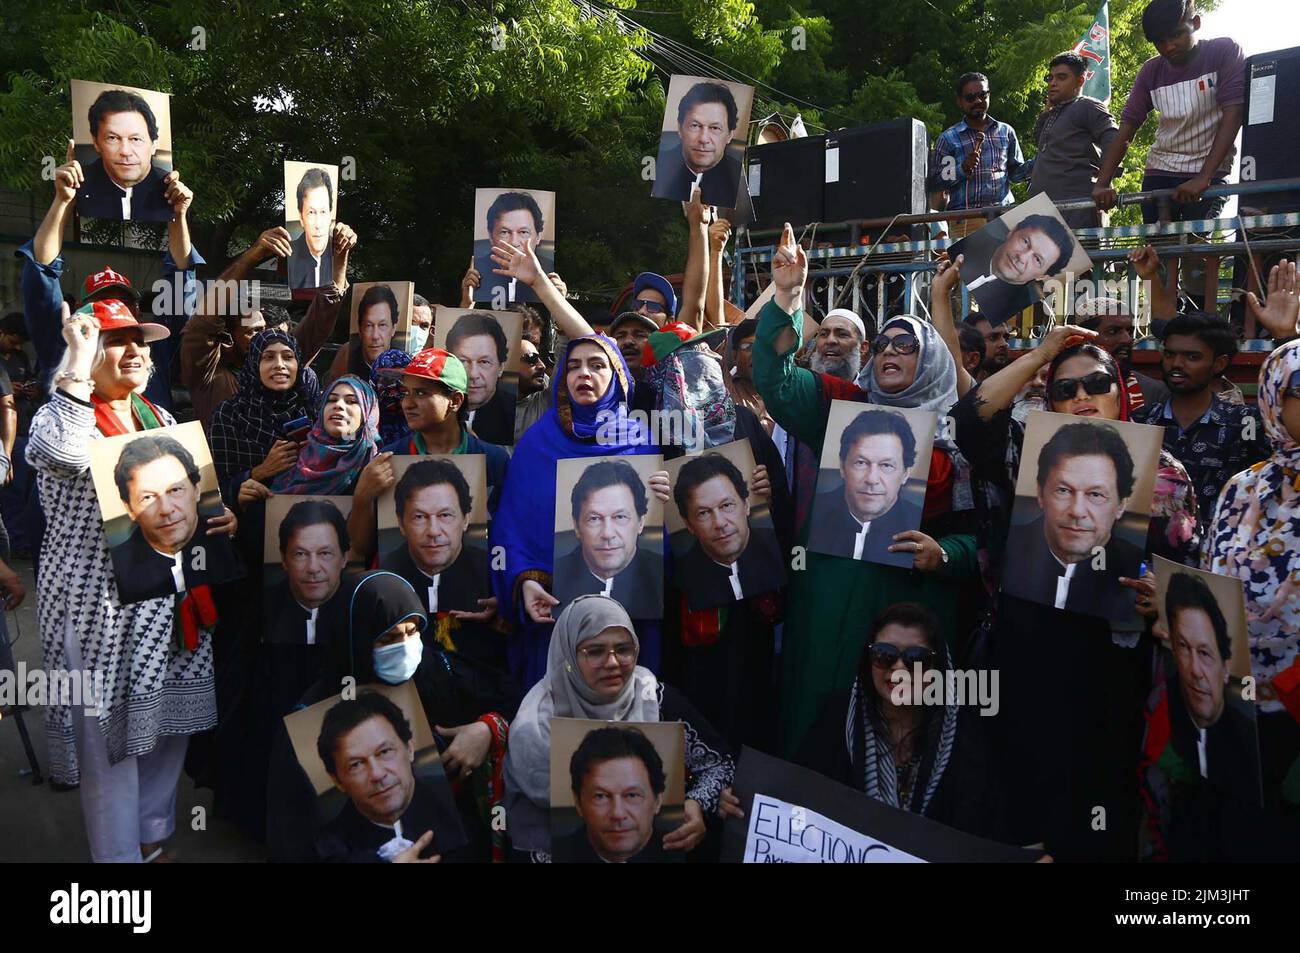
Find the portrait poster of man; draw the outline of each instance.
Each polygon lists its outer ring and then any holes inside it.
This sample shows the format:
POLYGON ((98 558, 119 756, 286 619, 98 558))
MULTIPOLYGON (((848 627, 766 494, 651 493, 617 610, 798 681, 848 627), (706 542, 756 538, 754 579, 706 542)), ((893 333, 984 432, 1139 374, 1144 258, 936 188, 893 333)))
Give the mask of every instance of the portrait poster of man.
POLYGON ((348 555, 347 521, 353 504, 351 496, 320 496, 274 495, 266 500, 263 559, 263 641, 279 644, 310 645, 323 644, 326 640, 325 623, 330 614, 320 612, 338 594, 348 555))
POLYGON ((359 282, 352 285, 349 333, 349 344, 359 344, 367 364, 371 363, 383 352, 390 349, 406 350, 410 331, 414 297, 414 283, 406 281, 384 281, 380 282, 359 282))
POLYGON ((402 576, 411 584, 430 616, 449 611, 481 612, 480 599, 490 598, 486 458, 483 454, 405 456, 392 458, 396 483, 377 498, 379 567, 402 576))
POLYGON ((458 357, 465 366, 467 377, 466 405, 469 409, 469 427, 482 440, 500 445, 514 444, 514 417, 517 404, 520 377, 524 370, 522 355, 523 316, 520 312, 479 309, 457 309, 438 306, 434 323, 434 346, 441 347, 458 357))
POLYGON ((1189 771, 1240 802, 1262 807, 1262 780, 1254 698, 1242 697, 1252 673, 1244 590, 1240 579, 1191 568, 1157 556, 1153 562, 1156 579, 1156 604, 1160 625, 1169 636, 1164 662, 1168 695, 1171 745, 1189 771))
POLYGON ((334 696, 284 716, 284 722, 298 763, 316 795, 317 849, 320 859, 356 862, 390 861, 432 829, 433 841, 418 855, 422 858, 457 850, 468 843, 432 730, 413 680, 396 685, 377 683, 358 687, 351 697, 334 696))
POLYGON ((121 221, 170 221, 174 212, 165 197, 164 179, 173 169, 172 134, 170 118, 170 94, 127 86, 72 80, 71 85, 74 155, 80 164, 84 179, 77 196, 76 208, 80 216, 121 221))
POLYGON ((977 302, 979 314, 995 326, 1008 320, 1038 302, 1044 294, 1040 281, 1055 279, 1064 283, 1070 275, 1076 278, 1092 268, 1091 260, 1047 195, 1043 192, 950 246, 948 252, 951 261, 963 254, 960 277, 977 302))
POLYGON ((666 520, 678 581, 692 610, 713 608, 778 589, 785 581, 784 557, 772 522, 769 496, 758 496, 752 489, 755 460, 748 440, 744 439, 666 462, 674 497, 666 508, 666 520))
POLYGON ((287 278, 290 289, 295 291, 323 287, 332 281, 332 231, 337 213, 339 178, 339 166, 323 163, 284 161, 285 222, 291 237, 291 253, 287 261, 287 278))
POLYGON ((740 194, 749 195, 741 173, 754 91, 750 86, 705 77, 674 75, 670 79, 651 196, 688 202, 695 187, 700 187, 702 204, 733 210, 741 205, 740 194))
POLYGON ((871 796, 802 767, 745 746, 738 760, 733 789, 746 815, 741 819, 729 814, 723 822, 722 863, 1031 863, 1042 857, 1044 851, 1006 845, 959 831, 914 812, 897 809, 871 796))
POLYGON ((490 252, 493 244, 509 244, 522 249, 525 242, 531 244, 545 273, 555 272, 555 192, 535 190, 496 188, 476 189, 475 195, 473 263, 480 276, 480 283, 473 296, 475 301, 486 302, 499 311, 514 301, 536 302, 537 296, 529 286, 506 276, 495 274, 490 252))
POLYGON ((1140 578, 1163 429, 1145 425, 1036 411, 1028 417, 1006 551, 1002 590, 1011 595, 1068 611, 1107 618, 1115 631, 1139 631, 1145 626, 1135 607, 1136 591, 1120 584, 1120 578, 1140 578))
POLYGON ((223 515, 224 509, 209 448, 199 422, 110 437, 90 442, 91 471, 121 603, 125 604, 187 592, 204 585, 227 582, 244 574, 229 534, 207 535, 208 519, 223 515))
POLYGON ((581 595, 603 594, 621 603, 632 619, 660 619, 663 614, 663 541, 664 507, 649 489, 648 478, 664 466, 660 455, 637 455, 600 458, 561 459, 557 463, 553 594, 561 603, 552 609, 557 616, 569 602, 581 595))
POLYGON ((895 535, 920 528, 937 415, 931 412, 836 400, 832 402, 812 509, 808 546, 814 552, 911 569, 914 559, 910 541, 895 541, 895 535), (890 545, 903 546, 903 551, 889 552, 890 545))
POLYGON ((557 863, 668 863, 684 861, 684 851, 664 851, 663 838, 683 823, 685 798, 685 736, 682 722, 608 722, 557 717, 551 720, 550 815, 553 860, 557 863))

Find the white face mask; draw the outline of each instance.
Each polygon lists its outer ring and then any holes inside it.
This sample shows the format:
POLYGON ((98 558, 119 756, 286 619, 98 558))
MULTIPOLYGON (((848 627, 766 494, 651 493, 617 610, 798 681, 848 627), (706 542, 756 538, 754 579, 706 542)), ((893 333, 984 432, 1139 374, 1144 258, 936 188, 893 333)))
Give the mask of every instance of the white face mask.
POLYGON ((412 354, 417 353, 424 348, 428 337, 428 330, 424 328, 416 326, 412 326, 408 334, 408 352, 412 354))
POLYGON ((421 661, 423 648, 421 637, 417 634, 400 642, 390 645, 378 647, 373 650, 373 663, 377 676, 384 682, 394 685, 401 684, 412 677, 421 661))

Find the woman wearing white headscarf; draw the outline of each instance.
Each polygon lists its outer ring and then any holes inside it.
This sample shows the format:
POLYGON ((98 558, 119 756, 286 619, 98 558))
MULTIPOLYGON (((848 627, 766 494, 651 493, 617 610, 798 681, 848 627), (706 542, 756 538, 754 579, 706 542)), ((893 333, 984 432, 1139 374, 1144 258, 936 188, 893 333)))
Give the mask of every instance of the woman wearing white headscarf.
POLYGON ((550 851, 550 730, 552 717, 628 722, 683 721, 686 730, 686 818, 682 826, 665 838, 665 849, 691 850, 705 835, 705 819, 717 814, 734 776, 734 763, 715 733, 681 694, 659 682, 651 671, 636 664, 640 646, 630 618, 618 601, 594 594, 573 600, 557 618, 549 645, 546 675, 527 694, 512 725, 505 771, 505 806, 509 834, 516 849, 544 854, 550 851))

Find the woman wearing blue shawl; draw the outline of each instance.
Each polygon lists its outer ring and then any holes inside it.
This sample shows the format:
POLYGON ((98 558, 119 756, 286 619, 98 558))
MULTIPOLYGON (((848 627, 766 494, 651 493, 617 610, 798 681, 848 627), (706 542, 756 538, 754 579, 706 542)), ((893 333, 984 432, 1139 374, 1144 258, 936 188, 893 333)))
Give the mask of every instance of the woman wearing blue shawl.
MULTIPOLYGON (((553 622, 551 607, 559 603, 551 594, 554 538, 552 518, 555 507, 557 461, 562 459, 660 453, 643 423, 627 417, 631 375, 613 339, 593 333, 570 341, 554 377, 552 405, 538 422, 526 430, 515 449, 501 496, 501 504, 491 524, 491 544, 504 548, 505 568, 493 572, 493 585, 501 615, 515 626, 507 649, 511 672, 525 691, 544 676, 553 622)), ((641 641, 641 664, 655 672, 659 667, 661 643, 659 622, 636 621, 636 629, 641 641)), ((650 489, 666 503, 668 496, 668 473, 660 471, 650 479, 650 489)))

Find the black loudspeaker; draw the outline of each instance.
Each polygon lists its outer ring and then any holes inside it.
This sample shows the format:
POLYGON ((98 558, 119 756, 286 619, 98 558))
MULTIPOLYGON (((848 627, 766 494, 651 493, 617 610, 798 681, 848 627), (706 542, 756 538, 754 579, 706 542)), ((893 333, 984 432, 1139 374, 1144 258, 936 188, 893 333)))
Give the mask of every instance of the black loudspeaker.
POLYGON ((753 146, 748 149, 748 182, 754 217, 752 227, 758 229, 781 228, 785 221, 798 228, 823 219, 823 189, 825 136, 815 136, 753 146))
POLYGON ((902 119, 862 127, 827 133, 825 137, 824 220, 830 222, 891 217, 897 214, 922 214, 927 211, 926 178, 928 158, 928 137, 924 124, 915 119, 902 119))
MULTIPOLYGON (((1300 87, 1300 47, 1260 54, 1248 58, 1246 64, 1247 99, 1242 137, 1241 164, 1241 181, 1261 181, 1300 177, 1300 114, 1291 98, 1300 87)), ((1300 210, 1300 190, 1240 196, 1239 205, 1243 210, 1255 210, 1267 214, 1300 210)))

